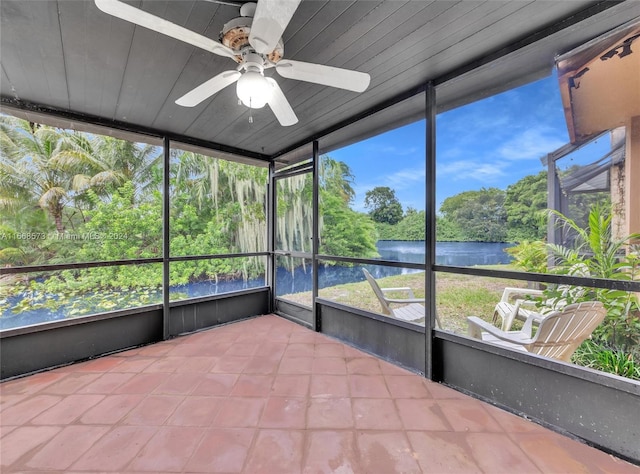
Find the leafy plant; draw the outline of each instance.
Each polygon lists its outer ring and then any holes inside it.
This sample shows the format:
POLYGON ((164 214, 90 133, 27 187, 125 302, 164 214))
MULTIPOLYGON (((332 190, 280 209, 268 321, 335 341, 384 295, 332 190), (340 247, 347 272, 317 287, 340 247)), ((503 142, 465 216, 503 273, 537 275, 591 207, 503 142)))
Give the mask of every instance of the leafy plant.
MULTIPOLYGON (((153 286, 116 287, 107 285, 101 286, 95 286, 98 280, 97 275, 82 278, 69 271, 65 271, 44 281, 37 281, 33 280, 27 284, 18 284, 14 287, 23 295, 19 302, 11 307, 11 314, 17 314, 40 310, 46 310, 52 313, 62 313, 66 317, 77 317, 102 312, 160 303, 162 302, 162 293, 160 284, 153 286), (92 291, 88 291, 88 285, 93 285, 92 291)), ((161 275, 157 272, 160 281, 161 275)), ((0 300, 0 310, 2 305, 0 300)))
POLYGON ((514 264, 527 272, 542 273, 547 272, 547 261, 548 257, 546 244, 542 241, 524 241, 515 246, 505 249, 506 252, 514 258, 514 264))
POLYGON ((573 362, 583 366, 633 379, 640 380, 640 361, 637 357, 637 353, 629 352, 619 349, 613 349, 601 344, 588 340, 583 343, 574 354, 572 358, 573 362))
MULTIPOLYGON (((640 240, 640 233, 634 233, 619 239, 614 239, 611 228, 612 214, 606 207, 596 205, 590 210, 587 229, 582 228, 573 220, 556 211, 550 211, 560 225, 567 227, 575 236, 575 244, 571 248, 559 245, 548 245, 556 260, 555 272, 560 273, 627 281, 637 280, 640 274, 640 255, 638 247, 630 243, 640 240)), ((595 300, 602 301, 607 310, 607 318, 594 332, 594 339, 609 343, 624 350, 640 345, 640 304, 635 293, 620 290, 576 288, 568 292, 552 286, 545 291, 545 299, 564 297, 567 303, 595 300)))

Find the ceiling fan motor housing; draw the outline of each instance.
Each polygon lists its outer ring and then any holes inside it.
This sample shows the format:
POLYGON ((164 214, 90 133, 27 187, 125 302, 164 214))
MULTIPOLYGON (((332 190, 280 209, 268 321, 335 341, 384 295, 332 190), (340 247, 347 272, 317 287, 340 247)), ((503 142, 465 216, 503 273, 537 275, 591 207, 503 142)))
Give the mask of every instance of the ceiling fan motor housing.
MULTIPOLYGON (((220 37, 220 41, 226 46, 235 51, 241 51, 247 48, 253 50, 249 42, 249 38, 251 30, 251 26, 253 21, 253 16, 241 16, 231 20, 224 25, 220 37)), ((277 63, 283 57, 284 49, 282 39, 280 39, 274 50, 265 57, 273 63, 277 63)), ((243 58, 240 54, 235 57, 236 62, 241 63, 243 58)), ((250 4, 245 4, 243 7, 250 4)))

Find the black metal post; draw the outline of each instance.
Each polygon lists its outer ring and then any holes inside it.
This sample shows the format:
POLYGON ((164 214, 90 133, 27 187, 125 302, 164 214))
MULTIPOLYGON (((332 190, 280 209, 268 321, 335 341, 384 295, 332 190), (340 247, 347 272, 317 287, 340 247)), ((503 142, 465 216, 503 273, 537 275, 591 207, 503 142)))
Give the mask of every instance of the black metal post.
POLYGON ((318 283, 319 285, 318 272, 319 263, 317 258, 319 251, 319 183, 320 175, 319 143, 316 139, 313 143, 313 175, 312 220, 312 303, 314 326, 315 331, 320 332, 322 328, 321 325, 321 316, 316 303, 316 299, 318 296, 318 283))
POLYGON ((275 239, 276 202, 276 192, 275 165, 273 161, 269 163, 268 174, 268 187, 266 208, 267 222, 267 250, 269 254, 267 258, 266 279, 266 285, 270 288, 269 311, 272 312, 275 310, 275 289, 276 257, 274 253, 275 239))
POLYGON ((163 140, 164 153, 163 158, 163 196, 162 219, 162 233, 163 251, 162 255, 163 269, 163 282, 162 286, 163 290, 163 340, 170 338, 170 281, 169 277, 170 273, 170 198, 169 192, 170 184, 170 142, 169 138, 165 136, 163 140))
MULTIPOLYGON (((564 197, 563 197, 557 172, 556 161, 555 157, 550 157, 547 161, 547 208, 563 211, 563 203, 564 197)), ((549 215, 547 226, 547 241, 551 244, 561 244, 563 239, 562 229, 557 226, 557 222, 554 215, 549 215)), ((551 269, 555 264, 554 256, 550 254, 548 258, 548 265, 551 269)))
POLYGON ((434 379, 433 360, 433 346, 436 309, 436 277, 433 267, 436 262, 436 139, 436 94, 433 82, 428 82, 425 95, 426 135, 426 176, 425 180, 426 194, 425 211, 426 215, 425 244, 425 312, 426 316, 425 321, 425 376, 429 379, 434 379))

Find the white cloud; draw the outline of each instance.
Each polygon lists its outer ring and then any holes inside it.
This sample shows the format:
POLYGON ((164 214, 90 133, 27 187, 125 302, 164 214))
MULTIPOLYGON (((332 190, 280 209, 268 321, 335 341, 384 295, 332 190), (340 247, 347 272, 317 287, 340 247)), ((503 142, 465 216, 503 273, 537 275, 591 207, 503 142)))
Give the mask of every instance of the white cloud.
POLYGON ((467 151, 459 147, 452 146, 443 150, 437 149, 437 160, 440 162, 446 162, 446 161, 458 159, 466 155, 467 151))
MULTIPOLYGON (((365 193, 376 187, 389 187, 396 191, 396 195, 403 204, 403 208, 408 204, 403 201, 401 194, 406 192, 411 189, 414 185, 419 187, 421 193, 423 193, 426 174, 425 167, 418 167, 414 168, 407 168, 400 170, 388 175, 380 175, 373 181, 367 183, 357 184, 353 187, 356 194, 352 207, 355 210, 361 212, 368 212, 364 205, 365 193)), ((422 208, 423 204, 419 206, 411 204, 414 207, 422 208)))
POLYGON ((477 103, 472 107, 463 107, 447 113, 440 120, 438 127, 439 140, 455 141, 456 145, 462 143, 467 144, 475 142, 479 139, 484 141, 487 136, 498 137, 506 135, 509 129, 514 127, 514 121, 509 115, 510 110, 501 105, 488 98, 485 102, 477 103))
POLYGON ((530 128, 516 135, 511 139, 502 145, 498 150, 498 155, 502 158, 512 161, 538 159, 564 145, 565 143, 552 129, 543 126, 536 128, 530 128))
POLYGON ((424 151, 420 151, 417 147, 411 147, 405 148, 392 145, 388 145, 380 148, 377 147, 370 149, 378 154, 398 156, 407 156, 416 154, 417 152, 421 152, 424 157, 424 151))
POLYGON ((410 183, 417 183, 415 182, 424 183, 425 181, 426 171, 424 167, 420 167, 416 168, 409 168, 398 171, 390 175, 386 176, 384 180, 387 184, 384 184, 392 188, 397 187, 406 187, 410 183))
POLYGON ((474 160, 459 160, 437 166, 437 174, 438 180, 445 178, 455 181, 466 180, 470 179, 487 183, 496 183, 502 181, 499 179, 506 175, 504 170, 506 163, 500 161, 491 163, 474 160))

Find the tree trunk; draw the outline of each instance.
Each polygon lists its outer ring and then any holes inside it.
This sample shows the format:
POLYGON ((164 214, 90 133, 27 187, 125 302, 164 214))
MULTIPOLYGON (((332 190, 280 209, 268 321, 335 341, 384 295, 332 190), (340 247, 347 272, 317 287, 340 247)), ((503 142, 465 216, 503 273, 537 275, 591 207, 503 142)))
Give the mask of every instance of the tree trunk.
POLYGON ((64 233, 64 226, 62 220, 63 209, 63 205, 58 202, 51 206, 50 211, 54 218, 56 229, 59 234, 64 233))
POLYGON ((64 227, 62 223, 62 218, 61 214, 57 214, 53 217, 55 217, 55 222, 56 228, 58 233, 64 233, 64 227))

